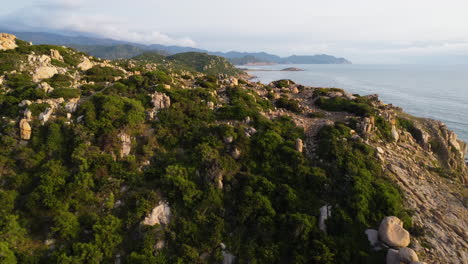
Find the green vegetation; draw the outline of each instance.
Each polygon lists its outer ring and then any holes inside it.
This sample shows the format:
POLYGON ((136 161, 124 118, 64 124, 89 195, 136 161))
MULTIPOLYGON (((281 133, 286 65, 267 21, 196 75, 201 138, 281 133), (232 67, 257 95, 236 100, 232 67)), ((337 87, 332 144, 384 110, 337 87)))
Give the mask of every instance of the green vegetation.
POLYGON ((282 97, 275 102, 275 105, 280 108, 284 108, 292 112, 299 114, 302 112, 302 109, 301 109, 298 101, 294 99, 289 99, 285 97, 282 97))
POLYGON ((96 82, 110 82, 115 80, 115 77, 124 75, 123 74, 123 72, 117 69, 115 69, 111 67, 106 67, 94 66, 94 67, 86 71, 86 76, 87 74, 86 80, 96 82))
POLYGON ((274 81, 273 84, 274 87, 283 88, 289 87, 290 85, 295 84, 293 81, 289 80, 277 80, 279 81, 274 81))
POLYGON ((330 111, 343 111, 355 114, 359 116, 369 116, 374 115, 374 109, 366 99, 362 97, 353 100, 349 100, 345 98, 341 97, 335 97, 331 98, 319 97, 316 102, 316 105, 325 110, 330 111))
POLYGON ((241 73, 241 71, 234 67, 229 61, 224 58, 217 56, 205 54, 206 53, 192 52, 180 53, 166 57, 158 53, 152 52, 147 52, 133 58, 135 60, 140 61, 144 61, 156 63, 161 63, 165 62, 170 63, 170 67, 175 68, 191 71, 198 72, 202 72, 208 74, 215 75, 222 74, 233 75, 237 75, 241 73))
MULTIPOLYGON (((349 127, 344 124, 324 127, 318 134, 317 159, 310 159, 296 149, 296 139, 305 139, 304 131, 288 116, 269 119, 262 114, 276 106, 298 113, 302 111, 297 100, 282 98, 276 101, 263 98, 244 84, 220 89, 217 73, 236 74, 226 61, 206 54, 187 53, 166 57, 173 67, 158 65, 157 71, 144 71, 144 67, 123 62, 117 64, 130 72, 140 70, 141 74, 128 77, 115 68, 95 66, 84 73, 82 80, 97 82, 71 89, 73 66, 67 74, 58 74, 45 81, 56 89, 47 95, 25 73, 5 74, 5 83, 10 91, 0 93, 0 114, 10 121, 0 123, 0 256, 1 263, 115 263, 118 255, 122 263, 222 263, 223 257, 222 242, 235 257, 237 263, 317 263, 321 264, 382 263, 384 256, 371 250, 363 232, 367 228, 376 226, 385 215, 396 215, 403 219, 407 227, 411 226, 407 212, 403 208, 399 190, 386 178, 371 146, 352 139, 349 127), (83 99, 70 121, 60 108, 50 120, 42 124, 35 118, 30 122, 33 132, 29 141, 20 141, 18 122, 25 107, 17 106, 21 101, 62 97, 68 99, 82 95, 83 99), (168 202, 172 215, 168 225, 143 226, 142 220, 162 201, 168 202), (154 108, 151 96, 154 92, 165 93, 171 100, 170 108, 158 109, 156 117, 149 120, 147 113, 154 108), (318 229, 319 207, 329 204, 333 215, 327 220, 328 234, 318 229), (180 77, 189 68, 211 74, 180 77), (131 149, 129 155, 122 155, 122 136, 131 149), (188 80, 194 85, 189 89, 182 89, 178 86, 188 80), (209 102, 220 106, 211 110, 209 102), (163 240, 165 247, 157 249, 163 240)), ((371 104, 362 97, 352 101, 343 101, 333 98, 320 102, 321 107, 364 115, 373 115, 371 104)), ((21 54, 34 50, 38 55, 50 52, 50 46, 31 47, 22 42, 21 47, 6 54, 21 54)), ((36 118, 49 104, 34 102, 28 108, 36 118)), ((377 118, 376 125, 385 141, 388 135, 388 123, 377 118)), ((77 55, 70 49, 60 49, 61 54, 77 55)), ((64 64, 75 64, 67 59, 64 64)))

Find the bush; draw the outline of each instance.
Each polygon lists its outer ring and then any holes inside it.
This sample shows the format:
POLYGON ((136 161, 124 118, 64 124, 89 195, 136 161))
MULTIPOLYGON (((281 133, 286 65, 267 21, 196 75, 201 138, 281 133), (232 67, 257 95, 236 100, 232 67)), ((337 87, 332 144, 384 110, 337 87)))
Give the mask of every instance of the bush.
POLYGON ((318 106, 322 109, 329 111, 344 111, 355 114, 359 116, 372 116, 375 112, 373 108, 369 103, 364 100, 349 100, 345 98, 340 97, 328 98, 321 97, 317 99, 316 104, 318 106))
POLYGON ((110 82, 115 80, 115 77, 124 75, 122 74, 124 73, 120 70, 109 67, 108 67, 95 66, 85 72, 87 76, 84 78, 88 81, 101 82, 110 82))
POLYGON ((299 114, 303 111, 302 110, 300 106, 298 101, 293 99, 290 99, 283 97, 279 99, 275 102, 276 106, 280 108, 284 108, 292 112, 299 114))
POLYGON ((54 89, 50 94, 51 97, 54 98, 59 98, 61 97, 65 99, 65 100, 73 98, 76 98, 80 97, 81 93, 82 92, 78 89, 72 88, 56 88, 58 89, 54 89))

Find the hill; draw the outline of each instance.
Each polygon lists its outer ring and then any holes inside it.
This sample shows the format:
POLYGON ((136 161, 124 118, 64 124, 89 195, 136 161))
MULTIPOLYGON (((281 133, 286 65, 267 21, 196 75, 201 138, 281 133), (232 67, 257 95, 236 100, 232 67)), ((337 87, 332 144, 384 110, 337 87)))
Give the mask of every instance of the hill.
POLYGON ((267 84, 251 82, 238 76, 215 75, 186 70, 187 66, 205 70, 216 61, 222 64, 226 60, 200 53, 187 53, 166 57, 148 53, 146 59, 109 61, 90 57, 73 49, 50 45, 32 45, 7 34, 0 34, 0 190, 0 262, 5 263, 269 263, 383 263, 386 258, 408 263, 426 259, 439 263, 466 263, 467 257, 464 237, 466 209, 462 199, 468 180, 468 169, 463 159, 467 145, 439 121, 414 117, 393 106, 382 103, 376 95, 365 96, 353 95, 341 89, 308 87, 284 79, 267 84))
POLYGON ((78 36, 65 36, 51 33, 33 32, 9 32, 16 35, 20 38, 38 44, 48 44, 69 46, 81 51, 85 52, 93 56, 105 59, 128 59, 146 52, 158 52, 167 55, 189 52, 196 52, 205 53, 226 58, 233 63, 237 65, 243 65, 254 62, 276 63, 289 64, 287 63, 308 64, 350 64, 351 62, 343 58, 338 58, 329 55, 295 56, 283 57, 263 52, 239 52, 235 51, 225 52, 214 52, 190 47, 168 46, 158 44, 146 45, 115 40, 78 36))

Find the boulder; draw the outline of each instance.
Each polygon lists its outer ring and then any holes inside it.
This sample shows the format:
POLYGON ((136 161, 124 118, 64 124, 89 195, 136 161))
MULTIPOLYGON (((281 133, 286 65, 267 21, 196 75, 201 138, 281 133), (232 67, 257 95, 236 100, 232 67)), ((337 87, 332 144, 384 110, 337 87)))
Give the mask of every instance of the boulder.
POLYGON ((152 226, 157 225, 155 224, 165 225, 169 223, 171 215, 171 210, 169 206, 166 202, 162 201, 151 211, 151 213, 143 220, 142 224, 152 226))
POLYGON ((19 124, 20 130, 20 138, 23 140, 29 140, 31 136, 31 133, 32 129, 27 119, 22 119, 19 124))
POLYGON ((129 155, 131 150, 131 137, 125 133, 120 133, 118 136, 120 141, 122 145, 121 146, 120 153, 120 158, 123 158, 129 155))
POLYGON ((213 110, 215 106, 214 102, 210 101, 206 103, 208 104, 207 105, 209 109, 213 110))
POLYGON ((54 88, 50 86, 51 85, 46 82, 43 82, 37 85, 39 86, 36 88, 41 89, 46 93, 49 93, 53 91, 54 89, 54 88))
POLYGON ((52 77, 56 74, 58 73, 57 68, 56 68, 52 66, 41 66, 37 68, 33 74, 32 78, 33 82, 38 82, 44 79, 47 79, 52 77))
POLYGON ((236 147, 231 151, 231 156, 235 159, 239 159, 241 155, 241 151, 236 147))
POLYGON ((233 141, 233 136, 227 136, 225 137, 224 137, 223 141, 227 144, 234 142, 233 141))
POLYGON ((228 252, 224 250, 222 251, 223 259, 223 264, 233 264, 235 259, 235 256, 228 252))
POLYGON ((23 112, 24 117, 27 121, 31 121, 32 119, 32 114, 31 110, 27 109, 23 112))
POLYGON ((303 143, 302 139, 298 138, 297 140, 296 138, 296 149, 297 151, 302 153, 303 151, 303 143))
POLYGON ((366 230, 365 231, 366 236, 367 234, 368 240, 369 242, 371 247, 375 250, 379 250, 381 249, 380 244, 380 242, 378 238, 378 231, 373 229, 368 229, 366 230))
POLYGON ((77 65, 78 68, 83 71, 86 71, 92 68, 94 65, 87 57, 83 57, 82 61, 77 65))
POLYGON ((50 118, 54 111, 54 108, 50 107, 49 107, 42 113, 40 113, 39 118, 40 121, 42 121, 42 124, 46 123, 50 118))
POLYGON ((291 88, 291 93, 296 94, 300 93, 299 92, 299 89, 298 88, 294 86, 294 87, 291 88))
POLYGON ((387 252, 386 259, 386 264, 401 264, 399 256, 398 251, 393 249, 389 249, 387 252))
POLYGON ((50 50, 51 54, 51 56, 50 54, 51 59, 60 60, 58 61, 63 61, 63 57, 60 54, 58 50, 52 49, 50 50))
POLYGON ((392 125, 391 132, 391 134, 395 142, 398 142, 399 138, 400 137, 397 129, 396 126, 392 125))
POLYGON ((154 105, 154 110, 158 110, 170 107, 171 103, 170 97, 163 93, 157 92, 155 92, 155 93, 151 95, 152 99, 153 107, 154 105))
POLYGON ((403 222, 398 218, 394 216, 390 216, 385 218, 384 218, 379 227, 378 231, 380 240, 387 244, 388 246, 396 248, 400 248, 407 247, 410 242, 410 233, 403 228, 403 222))
POLYGON ((74 98, 70 99, 66 104, 65 107, 66 111, 70 113, 74 113, 77 109, 79 100, 81 99, 79 98, 74 98))
POLYGON ((406 248, 400 248, 398 252, 400 261, 405 263, 418 262, 419 260, 419 259, 415 251, 409 248, 405 247, 406 248))
POLYGON ((4 33, 0 33, 0 51, 14 49, 17 47, 16 42, 16 36, 15 36, 11 34, 4 33))
POLYGON ((325 205, 320 208, 319 225, 319 229, 326 233, 326 225, 325 221, 330 217, 331 217, 331 206, 329 205, 325 205))
POLYGON ((238 79, 237 78, 233 78, 233 77, 228 80, 230 80, 230 84, 233 86, 237 86, 238 84, 238 79))

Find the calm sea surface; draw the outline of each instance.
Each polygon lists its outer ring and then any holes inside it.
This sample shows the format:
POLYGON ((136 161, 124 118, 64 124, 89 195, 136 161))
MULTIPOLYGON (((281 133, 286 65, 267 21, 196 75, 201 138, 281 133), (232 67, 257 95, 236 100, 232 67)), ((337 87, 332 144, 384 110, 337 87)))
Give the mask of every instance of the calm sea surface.
POLYGON ((387 103, 402 107, 407 112, 415 116, 424 117, 440 120, 446 124, 449 128, 457 133, 460 139, 468 143, 468 65, 458 66, 397 65, 289 65, 249 66, 250 69, 278 70, 290 67, 296 67, 306 70, 299 72, 264 71, 254 71, 249 74, 257 76, 257 80, 267 84, 273 80, 284 79, 290 79, 301 84, 318 87, 333 87, 342 88, 350 92, 362 95, 373 94, 379 94, 380 99, 387 103))

